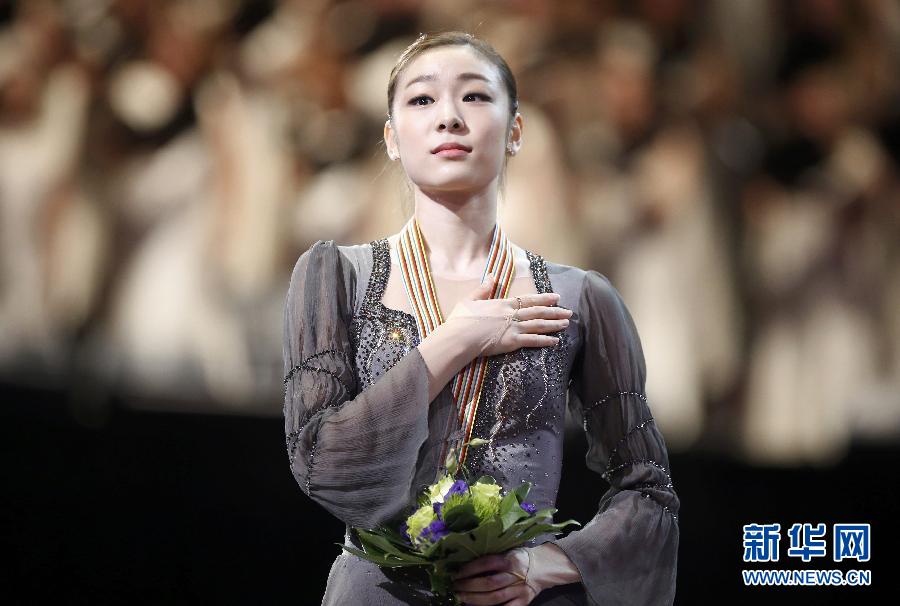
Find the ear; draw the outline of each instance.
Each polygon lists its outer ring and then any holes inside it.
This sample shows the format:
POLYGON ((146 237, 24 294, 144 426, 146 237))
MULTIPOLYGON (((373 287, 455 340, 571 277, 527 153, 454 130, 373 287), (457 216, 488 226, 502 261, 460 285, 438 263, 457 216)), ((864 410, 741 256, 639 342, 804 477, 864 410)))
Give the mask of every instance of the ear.
POLYGON ((385 120, 383 135, 388 156, 391 160, 395 160, 399 158, 399 152, 397 148, 396 137, 395 133, 390 120, 391 119, 385 120))
POLYGON ((511 124, 508 139, 507 153, 511 155, 517 154, 522 144, 523 125, 524 126, 522 115, 518 112, 517 112, 511 124))

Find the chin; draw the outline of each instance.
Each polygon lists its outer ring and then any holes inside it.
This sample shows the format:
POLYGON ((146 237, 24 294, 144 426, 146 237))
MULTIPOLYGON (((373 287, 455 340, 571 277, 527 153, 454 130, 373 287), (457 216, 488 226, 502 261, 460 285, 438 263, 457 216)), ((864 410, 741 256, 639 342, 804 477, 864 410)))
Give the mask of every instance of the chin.
POLYGON ((469 192, 474 193, 481 191, 490 185, 492 179, 486 179, 475 180, 470 177, 466 178, 460 178, 454 179, 450 178, 441 180, 430 179, 426 181, 413 181, 423 192, 446 193, 454 193, 461 194, 469 192))
POLYGON ((499 174, 479 171, 474 175, 471 163, 465 166, 460 163, 460 165, 449 167, 442 167, 451 170, 434 170, 422 175, 409 175, 411 180, 424 192, 458 193, 469 192, 477 192, 485 189, 498 178, 499 174))

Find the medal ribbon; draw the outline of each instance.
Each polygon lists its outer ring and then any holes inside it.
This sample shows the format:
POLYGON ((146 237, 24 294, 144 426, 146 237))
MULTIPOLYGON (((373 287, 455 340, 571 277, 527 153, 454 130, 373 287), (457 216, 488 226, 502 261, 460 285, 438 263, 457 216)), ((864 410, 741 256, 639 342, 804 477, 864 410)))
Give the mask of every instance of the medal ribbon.
MULTIPOLYGON (((401 232, 397 254, 397 258, 406 291, 408 295, 422 340, 444 321, 435 291, 422 233, 414 215, 401 232)), ((480 355, 459 372, 452 381, 452 391, 456 404, 456 423, 460 430, 457 444, 464 444, 469 441, 473 428, 487 367, 487 358, 480 355)), ((497 221, 494 229, 490 249, 482 278, 482 284, 488 273, 495 273, 498 278, 488 298, 506 298, 514 275, 514 254, 508 238, 497 221)), ((467 445, 457 449, 457 470, 461 469, 467 453, 467 445)), ((445 440, 439 462, 444 465, 449 440, 445 440)))

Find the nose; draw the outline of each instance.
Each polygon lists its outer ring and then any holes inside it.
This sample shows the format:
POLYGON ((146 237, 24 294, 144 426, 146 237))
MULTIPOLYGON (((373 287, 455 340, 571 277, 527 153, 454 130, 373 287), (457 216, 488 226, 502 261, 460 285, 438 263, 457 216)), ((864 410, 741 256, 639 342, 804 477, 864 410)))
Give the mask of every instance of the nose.
POLYGON ((448 116, 441 119, 438 124, 438 130, 443 131, 447 130, 454 131, 462 129, 462 121, 459 117, 455 116, 448 116))
POLYGON ((457 131, 464 128, 464 122, 455 104, 451 102, 444 103, 437 124, 437 128, 439 132, 448 131, 457 131))

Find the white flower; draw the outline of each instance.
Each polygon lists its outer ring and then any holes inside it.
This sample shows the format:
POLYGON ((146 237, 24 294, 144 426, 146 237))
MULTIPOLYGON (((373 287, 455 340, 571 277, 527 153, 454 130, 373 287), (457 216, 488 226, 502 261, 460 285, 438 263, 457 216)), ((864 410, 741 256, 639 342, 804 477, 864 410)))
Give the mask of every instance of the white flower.
POLYGON ((428 496, 432 505, 435 503, 443 503, 444 496, 453 484, 455 479, 450 475, 446 475, 441 480, 429 487, 428 492, 428 496))

